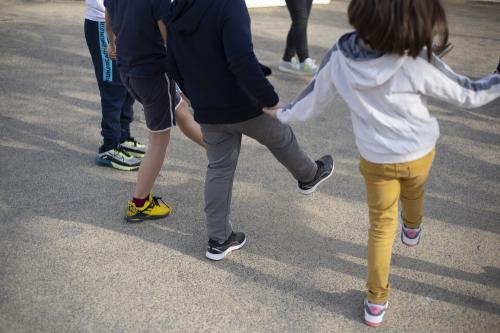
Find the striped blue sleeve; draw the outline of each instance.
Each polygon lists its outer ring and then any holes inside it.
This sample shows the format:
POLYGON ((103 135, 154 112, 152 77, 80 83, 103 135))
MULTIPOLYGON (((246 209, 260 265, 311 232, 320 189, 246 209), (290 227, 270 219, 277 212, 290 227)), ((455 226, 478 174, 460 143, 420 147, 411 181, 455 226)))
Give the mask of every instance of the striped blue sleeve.
POLYGON ((332 81, 332 54, 338 50, 336 45, 327 52, 322 61, 318 71, 314 78, 298 96, 288 105, 284 108, 278 111, 277 116, 281 122, 286 123, 297 121, 305 121, 322 113, 331 110, 333 105, 334 100, 338 94, 335 86, 332 81))
POLYGON ((419 73, 423 80, 421 88, 421 92, 425 95, 433 97, 458 106, 469 108, 479 107, 488 103, 500 97, 500 75, 496 74, 490 74, 477 80, 472 80, 465 76, 455 73, 449 66, 434 55, 430 64, 426 60, 420 59, 420 65, 426 64, 419 73))

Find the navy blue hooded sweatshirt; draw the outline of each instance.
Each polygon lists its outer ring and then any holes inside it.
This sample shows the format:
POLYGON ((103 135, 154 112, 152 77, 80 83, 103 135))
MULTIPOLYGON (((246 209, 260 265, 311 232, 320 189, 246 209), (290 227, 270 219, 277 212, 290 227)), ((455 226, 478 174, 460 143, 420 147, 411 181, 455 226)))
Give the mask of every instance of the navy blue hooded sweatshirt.
POLYGON ((273 87, 265 77, 260 65, 253 51, 249 14, 244 0, 177 0, 172 4, 170 16, 165 19, 168 29, 168 71, 190 99, 195 112, 195 120, 200 123, 212 124, 221 123, 235 123, 253 118, 262 114, 261 108, 275 106, 279 99, 273 87))
POLYGON ((169 11, 170 0, 104 0, 104 5, 109 13, 112 25, 112 29, 116 36, 116 43, 118 59, 117 64, 120 71, 125 72, 128 76, 138 78, 149 78, 159 75, 164 75, 166 67, 166 50, 157 23, 157 21, 163 18, 169 11))

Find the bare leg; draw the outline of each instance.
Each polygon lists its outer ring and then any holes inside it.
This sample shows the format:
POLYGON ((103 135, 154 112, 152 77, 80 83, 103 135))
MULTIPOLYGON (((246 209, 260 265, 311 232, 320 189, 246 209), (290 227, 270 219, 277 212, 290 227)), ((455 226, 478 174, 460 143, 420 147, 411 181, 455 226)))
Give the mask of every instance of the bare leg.
POLYGON ((183 100, 176 110, 176 121, 178 126, 185 136, 201 146, 206 149, 206 145, 203 141, 203 136, 199 124, 195 121, 188 108, 188 103, 184 100, 183 96, 183 100))
POLYGON ((135 198, 144 198, 148 196, 151 191, 165 159, 166 152, 170 139, 170 130, 162 132, 149 132, 149 140, 148 147, 140 166, 134 195, 135 198))

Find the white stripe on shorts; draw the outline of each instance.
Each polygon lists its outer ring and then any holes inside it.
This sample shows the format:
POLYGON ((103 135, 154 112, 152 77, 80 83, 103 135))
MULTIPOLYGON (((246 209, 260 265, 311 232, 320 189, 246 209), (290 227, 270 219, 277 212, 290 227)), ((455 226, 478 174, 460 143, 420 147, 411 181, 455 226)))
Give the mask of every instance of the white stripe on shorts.
POLYGON ((170 93, 170 81, 168 77, 167 73, 165 73, 165 76, 167 83, 169 98, 169 107, 171 119, 171 125, 170 127, 174 126, 173 119, 173 106, 172 97, 170 93))

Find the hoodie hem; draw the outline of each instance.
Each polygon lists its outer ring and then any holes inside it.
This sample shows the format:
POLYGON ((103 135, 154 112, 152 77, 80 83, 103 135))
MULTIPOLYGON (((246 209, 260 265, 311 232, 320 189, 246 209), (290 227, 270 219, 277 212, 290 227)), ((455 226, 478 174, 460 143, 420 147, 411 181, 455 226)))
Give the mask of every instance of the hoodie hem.
POLYGON ((241 122, 249 120, 259 116, 264 113, 260 110, 256 110, 252 112, 238 112, 239 110, 235 109, 232 113, 223 115, 220 114, 220 110, 206 110, 200 111, 195 108, 194 117, 195 121, 200 124, 232 124, 241 122))
POLYGON ((383 154, 378 154, 373 152, 365 151, 358 147, 361 156, 366 160, 372 163, 379 164, 385 164, 404 163, 411 162, 419 159, 430 153, 434 148, 435 150, 435 145, 431 145, 433 146, 420 150, 419 150, 410 154, 401 155, 383 154))

